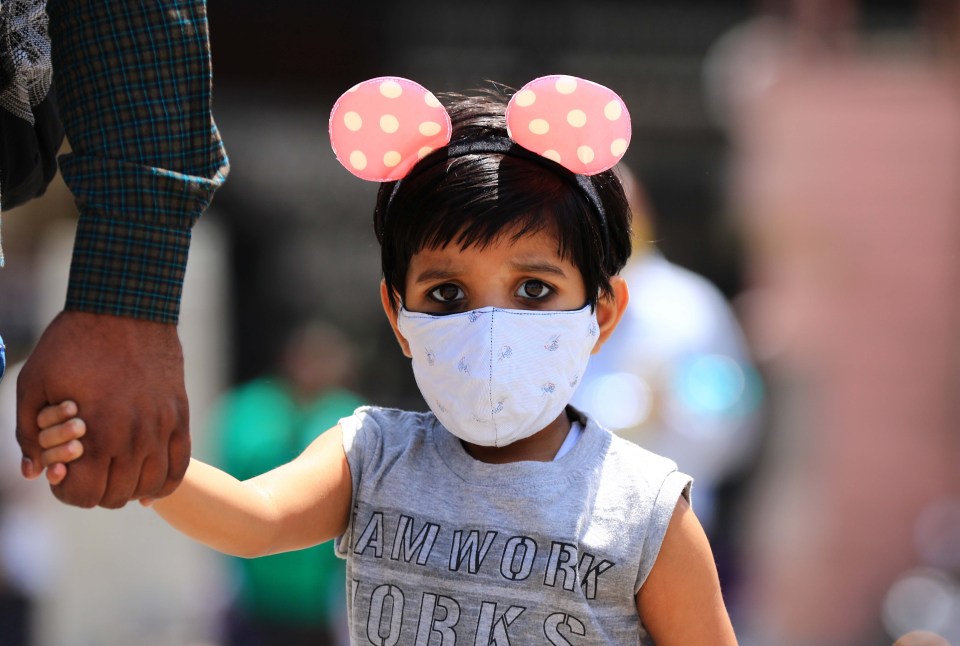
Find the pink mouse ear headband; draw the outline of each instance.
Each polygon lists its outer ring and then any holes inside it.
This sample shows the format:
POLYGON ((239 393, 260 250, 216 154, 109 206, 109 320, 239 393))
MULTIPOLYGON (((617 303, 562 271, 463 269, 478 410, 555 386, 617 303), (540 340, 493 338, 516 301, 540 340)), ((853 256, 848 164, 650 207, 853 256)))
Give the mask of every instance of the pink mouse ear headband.
MULTIPOLYGON (((567 75, 552 75, 538 78, 528 83, 510 98, 505 115, 509 138, 486 137, 458 142, 447 149, 445 158, 478 153, 500 153, 534 160, 558 172, 557 163, 573 175, 561 174, 583 192, 599 218, 606 248, 608 234, 604 209, 592 181, 587 178, 612 168, 625 155, 631 136, 630 118, 624 102, 615 92, 594 82, 567 75)), ((449 115, 433 94, 415 82, 400 77, 379 77, 357 84, 338 99, 330 113, 329 130, 332 147, 338 160, 348 171, 365 180, 381 182, 396 181, 406 176, 420 160, 450 143, 452 131, 449 115)))

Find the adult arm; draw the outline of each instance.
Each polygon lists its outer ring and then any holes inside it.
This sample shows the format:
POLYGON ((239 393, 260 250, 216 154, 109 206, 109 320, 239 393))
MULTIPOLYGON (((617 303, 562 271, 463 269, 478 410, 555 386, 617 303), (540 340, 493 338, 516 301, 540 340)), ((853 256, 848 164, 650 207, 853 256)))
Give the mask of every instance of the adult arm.
POLYGON ((226 176, 228 164, 210 108, 211 72, 205 2, 196 0, 51 0, 48 7, 58 101, 72 153, 60 158, 61 173, 76 199, 80 214, 65 308, 44 333, 18 379, 17 437, 25 456, 24 475, 39 475, 36 416, 41 406, 66 399, 75 401, 89 428, 84 458, 72 466, 71 477, 52 489, 61 501, 80 506, 120 507, 133 498, 166 496, 179 484, 189 460, 189 417, 183 377, 183 361, 176 326, 191 229, 226 176))
POLYGON ((697 644, 707 646, 735 646, 737 642, 723 599, 712 551, 703 529, 686 499, 681 496, 674 512, 656 560, 648 576, 636 596, 637 609, 646 628, 658 646, 697 644))

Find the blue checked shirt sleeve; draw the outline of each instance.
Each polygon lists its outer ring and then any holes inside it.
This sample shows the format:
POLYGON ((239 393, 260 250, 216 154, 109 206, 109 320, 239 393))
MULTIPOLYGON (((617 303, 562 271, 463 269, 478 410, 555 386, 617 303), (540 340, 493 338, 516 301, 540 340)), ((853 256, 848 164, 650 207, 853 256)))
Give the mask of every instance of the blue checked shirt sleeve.
POLYGON ((125 316, 176 324, 192 227, 228 174, 227 158, 211 112, 211 66, 205 0, 49 0, 48 7, 55 85, 61 117, 73 152, 59 158, 62 176, 74 195, 80 212, 65 309, 125 316))

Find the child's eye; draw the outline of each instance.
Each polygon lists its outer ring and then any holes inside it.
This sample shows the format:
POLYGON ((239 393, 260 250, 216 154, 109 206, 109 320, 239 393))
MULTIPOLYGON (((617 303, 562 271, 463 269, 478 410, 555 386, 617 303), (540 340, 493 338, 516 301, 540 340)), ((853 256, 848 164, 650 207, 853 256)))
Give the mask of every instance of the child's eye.
POLYGON ((429 292, 430 297, 439 302, 443 303, 447 303, 462 299, 465 296, 463 290, 457 285, 448 283, 436 287, 429 292))
POLYGON ((552 292, 551 288, 541 281, 537 280, 528 280, 521 284, 517 291, 517 296, 530 299, 540 299, 544 298, 552 292))

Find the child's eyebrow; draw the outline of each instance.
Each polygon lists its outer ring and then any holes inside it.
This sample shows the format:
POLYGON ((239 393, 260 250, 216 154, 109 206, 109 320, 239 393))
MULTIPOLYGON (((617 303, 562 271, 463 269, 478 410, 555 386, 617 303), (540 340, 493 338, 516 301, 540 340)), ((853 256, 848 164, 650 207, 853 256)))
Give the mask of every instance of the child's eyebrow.
MULTIPOLYGON (((561 277, 567 277, 566 273, 560 266, 547 262, 533 262, 511 262, 510 265, 513 270, 525 273, 534 273, 555 275, 561 277)), ((454 270, 446 269, 432 268, 424 270, 415 276, 414 280, 414 284, 418 284, 440 280, 448 280, 459 277, 461 272, 454 270)))
POLYGON ((515 262, 511 264, 514 269, 524 272, 535 273, 544 273, 556 275, 562 277, 566 277, 566 272, 559 266, 551 263, 543 262, 515 262))
POLYGON ((415 284, 430 282, 437 280, 447 280, 455 277, 459 275, 457 271, 438 269, 427 269, 416 275, 415 280, 414 279, 415 284))

